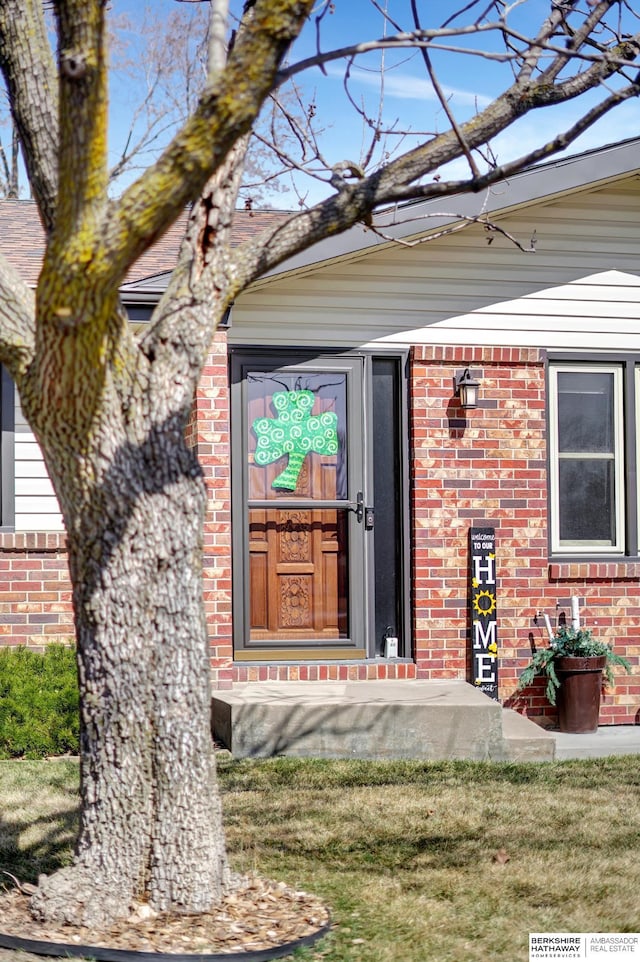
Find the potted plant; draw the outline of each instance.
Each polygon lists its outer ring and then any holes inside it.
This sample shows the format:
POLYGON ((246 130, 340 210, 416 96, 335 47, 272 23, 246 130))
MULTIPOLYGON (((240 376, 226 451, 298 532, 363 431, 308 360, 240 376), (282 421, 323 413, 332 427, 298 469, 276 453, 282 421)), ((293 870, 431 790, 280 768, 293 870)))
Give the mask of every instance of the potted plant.
POLYGON ((604 681, 607 686, 614 686, 613 666, 623 667, 629 674, 631 667, 627 660, 614 652, 610 644, 595 639, 590 629, 564 626, 558 628, 548 647, 535 650, 530 663, 523 672, 519 684, 520 689, 530 685, 536 676, 542 675, 547 677, 546 696, 552 705, 558 705, 559 731, 577 733, 589 733, 597 730, 602 686, 604 681))

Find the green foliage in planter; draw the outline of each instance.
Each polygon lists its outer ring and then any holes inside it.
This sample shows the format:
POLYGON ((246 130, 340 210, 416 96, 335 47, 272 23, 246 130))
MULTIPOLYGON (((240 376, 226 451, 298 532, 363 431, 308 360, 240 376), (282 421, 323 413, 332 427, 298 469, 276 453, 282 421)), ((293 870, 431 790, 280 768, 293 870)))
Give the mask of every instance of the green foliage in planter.
POLYGON ((581 658, 596 657, 607 657, 603 673, 607 686, 614 687, 613 666, 622 667, 627 673, 631 673, 631 666, 625 658, 614 652, 611 645, 594 638, 591 630, 586 628, 575 629, 569 626, 560 626, 557 631, 548 648, 540 649, 535 651, 529 664, 524 670, 520 678, 519 687, 521 689, 531 685, 535 677, 542 675, 547 677, 546 694, 548 700, 552 705, 556 705, 556 696, 560 683, 556 671, 556 662, 558 658, 571 657, 581 658))
POLYGON ((42 654, 22 646, 0 649, 0 758, 38 758, 66 753, 77 753, 79 741, 79 701, 75 649, 59 644, 51 644, 42 654))

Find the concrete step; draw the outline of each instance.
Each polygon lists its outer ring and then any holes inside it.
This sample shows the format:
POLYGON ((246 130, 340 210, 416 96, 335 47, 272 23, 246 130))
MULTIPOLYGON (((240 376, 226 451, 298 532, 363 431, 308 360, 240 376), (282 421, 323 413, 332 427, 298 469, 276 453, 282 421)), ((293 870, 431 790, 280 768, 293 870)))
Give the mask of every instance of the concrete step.
POLYGON ((451 759, 497 760, 536 757, 536 745, 541 758, 553 758, 554 739, 532 723, 522 718, 523 726, 511 719, 509 738, 503 736, 503 710, 500 705, 464 681, 386 681, 365 682, 243 683, 228 691, 215 691, 213 701, 213 734, 237 757, 266 757, 281 755, 334 758, 446 760, 451 759))
POLYGON ((554 734, 547 731, 525 717, 510 709, 502 709, 502 721, 505 746, 505 760, 517 762, 540 761, 551 761, 555 759, 556 745, 556 739, 554 734))

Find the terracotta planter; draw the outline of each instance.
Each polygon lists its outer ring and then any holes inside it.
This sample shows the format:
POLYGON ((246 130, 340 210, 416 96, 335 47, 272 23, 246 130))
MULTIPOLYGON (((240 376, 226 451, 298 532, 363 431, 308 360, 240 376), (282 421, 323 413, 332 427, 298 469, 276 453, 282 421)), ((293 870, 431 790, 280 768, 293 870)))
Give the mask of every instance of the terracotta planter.
POLYGON ((557 699, 559 728, 561 732, 574 733, 592 733, 597 731, 602 687, 602 674, 607 660, 606 655, 595 657, 563 657, 556 659, 555 665, 560 685, 557 699))

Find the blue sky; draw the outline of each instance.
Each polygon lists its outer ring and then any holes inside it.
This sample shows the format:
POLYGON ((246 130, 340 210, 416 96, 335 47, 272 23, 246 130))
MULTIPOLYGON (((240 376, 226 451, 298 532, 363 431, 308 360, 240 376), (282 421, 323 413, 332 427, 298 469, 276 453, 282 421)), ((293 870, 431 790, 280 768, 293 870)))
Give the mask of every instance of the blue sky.
MULTIPOLYGON (((402 152, 423 138, 419 132, 435 132, 448 128, 448 120, 426 77, 423 61, 419 51, 398 50, 369 54, 359 59, 351 74, 351 93, 371 116, 376 113, 380 97, 380 60, 385 58, 384 102, 385 118, 390 125, 408 132, 397 145, 402 152)), ((316 123, 323 132, 318 139, 330 165, 344 159, 359 161, 370 136, 365 126, 348 102, 343 90, 344 62, 338 61, 327 65, 325 73, 315 67, 297 79, 305 108, 313 101, 316 108, 316 123)), ((446 96, 458 119, 465 121, 510 83, 510 66, 472 56, 433 51, 433 61, 446 96)), ((362 40, 379 38, 383 33, 382 19, 368 0, 335 0, 335 12, 323 16, 320 45, 325 50, 362 40)), ((501 163, 525 151, 573 120, 582 109, 578 102, 526 117, 496 139, 494 149, 501 163)), ((145 6, 162 22, 174 10, 203 9, 201 4, 177 3, 173 0, 112 0, 112 17, 129 16, 135 29, 122 33, 130 54, 142 66, 145 53, 135 27, 145 6)), ((140 73, 139 79, 115 77, 112 83, 111 124, 112 159, 117 158, 136 106, 143 94, 140 73)), ((572 152, 631 136, 640 130, 640 105, 632 101, 613 112, 570 148, 572 152)), ((519 29, 529 33, 543 20, 549 9, 548 0, 525 0, 514 5, 519 29)), ((463 0, 420 0, 420 7, 431 14, 428 26, 433 26, 433 9, 440 22, 464 4, 463 0)), ((316 33, 312 22, 295 44, 290 57, 291 63, 314 53, 316 46, 316 33)), ((412 25, 409 0, 386 0, 390 16, 408 29, 412 25)), ((273 206, 293 206, 297 199, 293 193, 274 196, 273 206)), ((299 178, 299 189, 314 201, 322 192, 313 182, 309 188, 299 178)), ((495 49, 495 43, 488 34, 465 42, 495 49)), ((467 172, 461 161, 443 174, 457 176, 467 172)), ((237 0, 231 0, 232 9, 240 9, 237 0)), ((392 149, 390 140, 379 149, 392 149)), ((454 41, 463 48, 464 39, 454 41)))
MULTIPOLYGON (((385 105, 387 118, 398 117, 415 130, 439 131, 449 126, 444 112, 428 80, 420 52, 404 50, 386 54, 385 105)), ((472 55, 433 52, 433 60, 441 85, 458 120, 465 120, 484 107, 511 83, 510 66, 472 55)), ((586 108, 601 99, 594 94, 587 98, 529 114, 496 138, 492 146, 499 161, 503 162, 527 152, 546 138, 570 126, 586 108)), ((338 150, 347 143, 356 147, 358 128, 340 97, 344 69, 340 62, 327 67, 328 77, 322 78, 318 69, 310 73, 308 83, 313 83, 319 100, 318 116, 336 116, 335 104, 342 102, 341 113, 334 122, 330 138, 338 150)), ((323 27, 327 27, 323 47, 340 46, 349 41, 381 36, 380 26, 374 17, 363 18, 363 13, 371 10, 371 5, 363 0, 337 1, 335 15, 324 18, 323 27)), ((622 105, 604 118, 571 146, 572 153, 628 137, 640 132, 640 103, 636 100, 622 105)), ((526 35, 534 34, 549 13, 550 3, 543 0, 523 0, 513 4, 514 16, 510 23, 526 35)), ((371 69, 367 72, 354 67, 353 76, 358 82, 358 89, 373 112, 379 93, 379 76, 375 69, 380 57, 379 52, 359 61, 371 69)), ((422 0, 418 8, 425 10, 425 27, 437 26, 433 16, 440 22, 464 6, 462 0, 422 0)), ((452 41, 456 46, 501 51, 492 33, 477 37, 452 41)), ((410 6, 405 0, 388 0, 388 13, 403 26, 411 27, 410 6)), ((443 173, 454 176, 467 173, 466 162, 460 160, 443 173)), ((313 50, 314 38, 307 32, 299 44, 305 54, 313 50)), ((638 20, 634 19, 627 26, 629 32, 638 30, 638 20)), ((411 137, 403 143, 404 150, 411 145, 411 137)))

